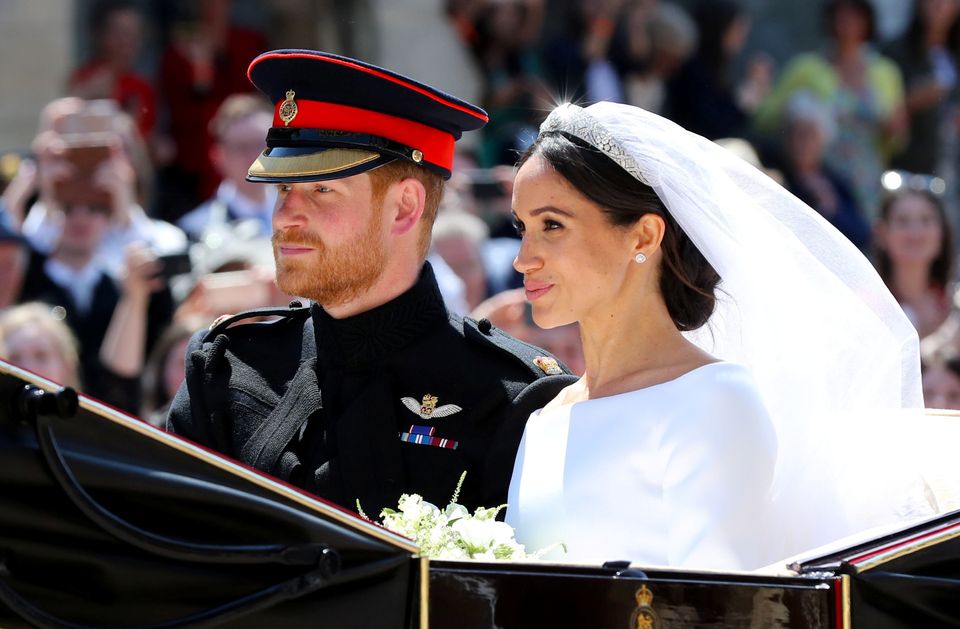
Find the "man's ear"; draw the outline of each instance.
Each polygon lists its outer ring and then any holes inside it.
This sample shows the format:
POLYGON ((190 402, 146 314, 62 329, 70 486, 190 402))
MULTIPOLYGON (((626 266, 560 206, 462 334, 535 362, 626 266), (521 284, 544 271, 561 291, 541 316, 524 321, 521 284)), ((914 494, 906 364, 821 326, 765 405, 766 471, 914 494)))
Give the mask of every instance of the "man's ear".
POLYGON ((415 178, 409 177, 393 184, 387 196, 392 195, 395 206, 395 210, 391 232, 398 235, 406 233, 412 229, 418 222, 424 211, 426 194, 425 188, 422 182, 415 178))

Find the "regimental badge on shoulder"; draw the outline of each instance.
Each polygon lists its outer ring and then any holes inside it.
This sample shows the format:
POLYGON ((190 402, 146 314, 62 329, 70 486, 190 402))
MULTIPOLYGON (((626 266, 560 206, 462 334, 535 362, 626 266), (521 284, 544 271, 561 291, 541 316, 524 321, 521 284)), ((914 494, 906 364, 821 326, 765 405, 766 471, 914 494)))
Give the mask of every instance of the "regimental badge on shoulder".
POLYGON ((533 359, 533 363, 543 371, 546 375, 560 375, 564 373, 557 360, 551 357, 542 356, 538 356, 533 359))
POLYGON ((284 126, 288 126, 291 121, 298 115, 298 106, 294 99, 295 95, 295 90, 288 90, 286 93, 286 98, 279 108, 279 118, 283 121, 284 126))
POLYGON ((440 418, 449 416, 462 410, 462 408, 453 404, 447 404, 437 407, 438 398, 428 393, 423 396, 422 402, 418 402, 415 398, 409 397, 405 397, 401 398, 402 403, 411 411, 423 419, 428 419, 432 417, 440 418))

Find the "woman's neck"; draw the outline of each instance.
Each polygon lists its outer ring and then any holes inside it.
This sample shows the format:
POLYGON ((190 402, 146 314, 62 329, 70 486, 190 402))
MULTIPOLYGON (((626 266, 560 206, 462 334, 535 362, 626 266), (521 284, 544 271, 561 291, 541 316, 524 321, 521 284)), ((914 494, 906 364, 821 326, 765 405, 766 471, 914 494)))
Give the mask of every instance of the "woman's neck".
POLYGON ((574 393, 576 399, 590 399, 623 393, 671 379, 692 368, 713 361, 711 357, 683 337, 673 322, 662 299, 653 296, 636 304, 605 306, 579 322, 586 369, 584 375, 574 393))
POLYGON ((931 287, 929 275, 930 267, 927 263, 905 264, 901 263, 894 268, 892 276, 892 289, 899 301, 912 302, 922 298, 927 294, 931 287))

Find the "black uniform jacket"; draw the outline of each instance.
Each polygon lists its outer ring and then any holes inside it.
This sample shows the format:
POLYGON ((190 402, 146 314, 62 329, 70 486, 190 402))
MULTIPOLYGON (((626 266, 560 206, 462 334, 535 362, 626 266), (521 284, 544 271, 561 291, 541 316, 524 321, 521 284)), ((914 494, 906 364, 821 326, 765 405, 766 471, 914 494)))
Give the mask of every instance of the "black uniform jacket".
POLYGON ((186 379, 171 407, 168 424, 172 431, 355 511, 357 503, 373 518, 385 507, 395 507, 401 493, 416 493, 442 507, 450 500, 462 472, 468 472, 458 501, 469 508, 504 504, 516 452, 526 419, 575 379, 544 351, 510 337, 482 320, 478 322, 447 313, 431 268, 427 263, 413 288, 387 304, 346 319, 334 319, 318 306, 290 308, 279 321, 233 325, 235 317, 193 337, 187 353, 186 379))

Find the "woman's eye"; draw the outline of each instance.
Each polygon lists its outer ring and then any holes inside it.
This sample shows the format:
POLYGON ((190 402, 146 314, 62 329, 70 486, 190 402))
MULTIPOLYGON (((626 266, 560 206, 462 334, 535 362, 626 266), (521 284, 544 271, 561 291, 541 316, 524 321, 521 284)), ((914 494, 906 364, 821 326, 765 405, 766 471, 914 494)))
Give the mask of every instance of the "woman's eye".
POLYGON ((512 224, 514 228, 518 235, 523 235, 525 231, 525 225, 520 221, 515 219, 512 224))
POLYGON ((546 231, 562 228, 563 226, 562 224, 554 220, 548 219, 544 221, 544 226, 546 231))

